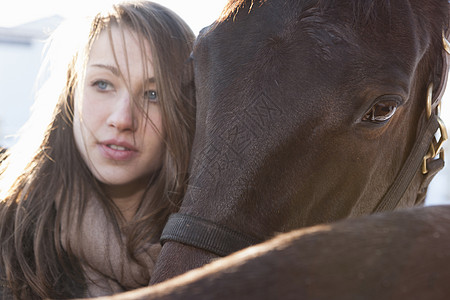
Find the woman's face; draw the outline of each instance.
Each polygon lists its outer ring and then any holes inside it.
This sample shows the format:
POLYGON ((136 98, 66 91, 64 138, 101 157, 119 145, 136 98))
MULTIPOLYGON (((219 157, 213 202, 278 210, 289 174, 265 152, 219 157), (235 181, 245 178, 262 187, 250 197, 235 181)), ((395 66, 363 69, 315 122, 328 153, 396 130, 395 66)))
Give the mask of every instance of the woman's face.
MULTIPOLYGON (((102 32, 92 46, 82 89, 76 89, 75 96, 74 129, 75 142, 86 164, 97 179, 108 187, 120 187, 121 189, 142 190, 147 185, 149 176, 161 166, 164 146, 162 140, 163 132, 160 107, 155 82, 153 64, 149 61, 143 61, 140 44, 136 34, 126 29, 122 31, 114 25, 111 29, 112 43, 106 30, 102 32), (110 45, 114 46, 114 53, 110 45), (137 105, 141 106, 140 110, 137 105)), ((146 57, 151 58, 150 46, 145 42, 146 57)))

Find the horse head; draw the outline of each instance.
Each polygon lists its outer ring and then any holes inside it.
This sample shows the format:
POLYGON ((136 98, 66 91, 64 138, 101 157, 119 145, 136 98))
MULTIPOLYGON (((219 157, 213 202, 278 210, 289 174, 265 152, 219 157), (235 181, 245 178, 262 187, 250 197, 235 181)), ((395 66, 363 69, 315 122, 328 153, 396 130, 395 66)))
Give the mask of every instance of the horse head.
POLYGON ((297 1, 275 0, 247 1, 231 1, 219 20, 200 33, 193 53, 197 91, 197 125, 192 157, 190 183, 179 214, 170 219, 163 236, 166 241, 152 281, 157 282, 203 264, 223 253, 220 246, 202 247, 202 239, 211 240, 215 234, 225 241, 237 236, 237 249, 294 229, 397 208, 410 207, 423 202, 427 186, 433 175, 443 164, 440 147, 446 135, 444 126, 436 114, 448 71, 442 41, 448 22, 448 1, 418 1, 313 0, 297 1), (442 138, 437 142, 434 137, 437 130, 442 138))

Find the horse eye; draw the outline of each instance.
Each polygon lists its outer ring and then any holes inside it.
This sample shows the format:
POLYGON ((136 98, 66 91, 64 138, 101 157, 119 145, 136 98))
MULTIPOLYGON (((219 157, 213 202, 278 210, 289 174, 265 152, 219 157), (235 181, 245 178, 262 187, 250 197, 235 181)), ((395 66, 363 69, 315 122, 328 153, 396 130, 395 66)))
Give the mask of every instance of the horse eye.
POLYGON ((379 124, 387 122, 395 113, 399 104, 399 102, 395 100, 381 100, 372 106, 372 108, 368 111, 367 111, 362 119, 362 121, 370 122, 379 124))

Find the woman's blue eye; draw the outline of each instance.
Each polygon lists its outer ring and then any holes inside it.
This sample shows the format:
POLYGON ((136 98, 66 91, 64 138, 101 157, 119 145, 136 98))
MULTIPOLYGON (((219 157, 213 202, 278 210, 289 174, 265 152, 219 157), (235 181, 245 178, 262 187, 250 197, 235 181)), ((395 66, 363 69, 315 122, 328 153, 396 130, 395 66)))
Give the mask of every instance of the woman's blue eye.
POLYGON ((157 92, 153 90, 149 90, 144 92, 144 97, 145 99, 153 102, 157 101, 157 92))
POLYGON ((110 84, 108 82, 104 81, 103 81, 99 80, 101 81, 97 81, 93 84, 96 86, 101 90, 107 90, 110 84))

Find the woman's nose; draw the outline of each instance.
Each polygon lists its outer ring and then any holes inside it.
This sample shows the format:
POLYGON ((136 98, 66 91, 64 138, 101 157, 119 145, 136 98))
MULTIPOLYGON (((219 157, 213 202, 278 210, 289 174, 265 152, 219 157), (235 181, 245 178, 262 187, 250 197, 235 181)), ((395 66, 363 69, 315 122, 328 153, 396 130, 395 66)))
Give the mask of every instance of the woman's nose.
POLYGON ((111 112, 108 118, 108 125, 115 128, 120 131, 136 131, 138 126, 136 116, 134 112, 133 105, 131 97, 129 93, 123 93, 112 105, 111 112))

